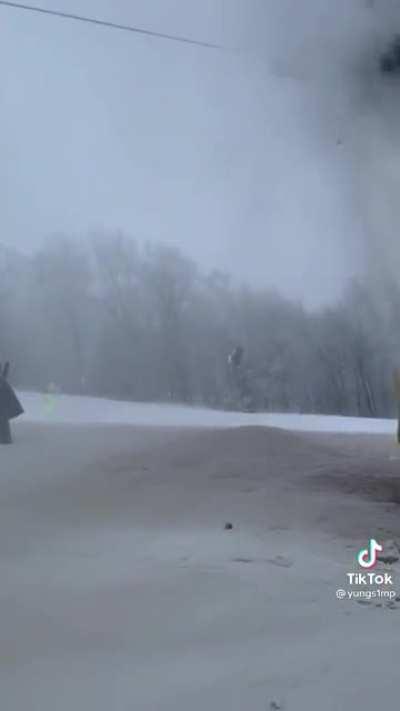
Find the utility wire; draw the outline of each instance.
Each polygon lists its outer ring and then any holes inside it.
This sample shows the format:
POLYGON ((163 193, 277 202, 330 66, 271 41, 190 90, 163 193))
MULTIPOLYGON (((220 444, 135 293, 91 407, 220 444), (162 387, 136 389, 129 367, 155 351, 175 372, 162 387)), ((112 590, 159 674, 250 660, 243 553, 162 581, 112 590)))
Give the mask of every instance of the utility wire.
POLYGON ((160 38, 204 47, 223 50, 227 48, 211 43, 180 36, 167 34, 133 26, 111 22, 90 17, 73 14, 55 10, 50 10, 46 8, 13 2, 6 0, 0 0, 0 5, 15 9, 39 13, 54 16, 59 18, 73 20, 93 24, 99 26, 160 38))

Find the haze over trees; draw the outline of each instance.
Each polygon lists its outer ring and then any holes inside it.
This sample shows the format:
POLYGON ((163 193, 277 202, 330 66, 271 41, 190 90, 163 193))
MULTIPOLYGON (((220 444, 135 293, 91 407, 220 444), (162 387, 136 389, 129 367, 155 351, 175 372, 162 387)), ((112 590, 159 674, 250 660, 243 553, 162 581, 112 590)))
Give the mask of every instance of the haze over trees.
POLYGON ((322 310, 307 312, 303 307, 269 291, 237 286, 222 272, 205 273, 175 248, 157 245, 141 246, 121 234, 105 234, 80 243, 67 237, 48 241, 30 258, 3 248, 0 253, 0 352, 14 363, 14 382, 21 388, 79 393, 144 401, 170 401, 239 409, 333 413, 368 416, 386 416, 394 413, 391 374, 400 359, 400 289, 388 280, 380 289, 365 282, 352 282, 340 302, 322 310), (244 349, 239 371, 233 372, 228 357, 238 345, 244 349))

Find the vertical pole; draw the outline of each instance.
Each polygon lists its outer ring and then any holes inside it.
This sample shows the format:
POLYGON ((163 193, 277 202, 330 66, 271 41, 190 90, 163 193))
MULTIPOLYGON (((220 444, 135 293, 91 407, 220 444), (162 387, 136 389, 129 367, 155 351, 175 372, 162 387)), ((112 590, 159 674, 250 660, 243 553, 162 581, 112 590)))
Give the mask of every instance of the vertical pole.
POLYGON ((1 418, 0 419, 0 444, 10 444, 12 443, 10 423, 8 419, 7 419, 3 417, 1 418))
POLYGON ((6 381, 8 378, 10 364, 8 360, 4 365, 3 370, 3 377, 6 381))
POLYGON ((394 391, 396 399, 397 413, 397 441, 400 445, 400 368, 396 368, 393 373, 394 391))

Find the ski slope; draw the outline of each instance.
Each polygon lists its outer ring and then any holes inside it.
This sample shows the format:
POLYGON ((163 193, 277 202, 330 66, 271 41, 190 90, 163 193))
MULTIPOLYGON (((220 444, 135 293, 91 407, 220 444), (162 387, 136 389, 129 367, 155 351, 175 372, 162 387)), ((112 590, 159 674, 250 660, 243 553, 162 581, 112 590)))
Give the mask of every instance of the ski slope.
POLYGON ((54 394, 44 394, 28 392, 18 392, 25 409, 24 419, 33 422, 49 422, 69 424, 122 424, 129 425, 187 427, 215 427, 266 426, 306 432, 321 432, 393 434, 396 430, 395 420, 335 416, 327 415, 308 415, 296 413, 247 413, 220 411, 197 407, 189 407, 178 405, 116 401, 100 398, 54 394))
POLYGON ((15 445, 0 448, 0 672, 1 706, 6 711, 81 711, 205 711, 266 711, 273 709, 304 711, 374 710, 384 701, 396 709, 398 680, 398 637, 396 624, 400 609, 336 599, 336 590, 346 586, 346 573, 354 569, 357 551, 372 536, 397 525, 398 509, 333 491, 309 481, 312 474, 344 470, 351 478, 378 461, 380 472, 397 470, 397 444, 386 437, 357 438, 352 432, 393 432, 394 422, 291 415, 245 415, 174 406, 115 402, 85 397, 51 396, 22 392, 20 396, 27 413, 13 424, 15 445), (348 432, 350 437, 320 437, 261 427, 238 427, 243 424, 270 425, 295 429, 348 432), (227 520, 233 522, 233 530, 224 530, 227 520), (375 674, 377 660, 384 673, 375 674))

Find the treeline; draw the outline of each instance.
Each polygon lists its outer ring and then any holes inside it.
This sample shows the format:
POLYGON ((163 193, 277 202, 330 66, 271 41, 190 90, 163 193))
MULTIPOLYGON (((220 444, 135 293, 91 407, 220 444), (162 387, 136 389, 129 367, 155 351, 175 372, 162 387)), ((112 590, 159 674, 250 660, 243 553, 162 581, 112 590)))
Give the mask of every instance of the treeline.
POLYGON ((217 272, 206 274, 174 248, 158 245, 139 247, 134 241, 118 234, 94 238, 82 244, 66 237, 50 240, 30 258, 0 251, 0 359, 13 361, 13 380, 18 387, 43 391, 54 388, 67 393, 79 393, 141 401, 170 401, 238 409, 332 413, 369 416, 389 416, 394 412, 391 376, 394 367, 400 364, 400 290, 387 280, 384 286, 371 288, 367 283, 352 283, 340 303, 318 312, 310 312, 272 292, 234 286, 227 275, 217 272), (235 364, 229 356, 239 349, 241 356, 235 364))

